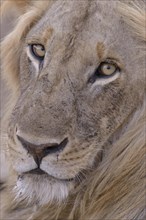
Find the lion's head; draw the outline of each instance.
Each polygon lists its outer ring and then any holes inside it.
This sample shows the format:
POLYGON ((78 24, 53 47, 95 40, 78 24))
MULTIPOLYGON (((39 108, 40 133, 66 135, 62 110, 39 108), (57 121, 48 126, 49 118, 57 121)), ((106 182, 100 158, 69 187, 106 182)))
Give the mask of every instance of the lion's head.
POLYGON ((10 117, 8 129, 8 140, 9 156, 11 160, 11 168, 17 180, 13 190, 18 199, 25 199, 29 202, 43 205, 53 201, 63 201, 70 195, 74 194, 78 185, 87 180, 105 156, 107 151, 128 129, 128 125, 136 110, 143 102, 144 98, 145 78, 145 60, 143 54, 143 49, 145 45, 145 38, 143 26, 144 16, 143 7, 123 4, 119 1, 93 1, 87 0, 85 1, 39 1, 32 1, 30 6, 26 5, 15 29, 4 41, 2 46, 4 59, 3 63, 4 71, 14 88, 17 88, 17 100, 10 117))

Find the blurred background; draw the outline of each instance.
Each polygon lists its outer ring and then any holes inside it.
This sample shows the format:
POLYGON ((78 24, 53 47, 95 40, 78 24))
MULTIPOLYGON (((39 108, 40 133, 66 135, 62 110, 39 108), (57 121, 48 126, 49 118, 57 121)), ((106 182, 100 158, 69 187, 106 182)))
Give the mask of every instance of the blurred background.
MULTIPOLYGON (((7 165, 6 163, 4 150, 6 146, 5 141, 6 143, 5 139, 6 135, 4 123, 2 123, 2 119, 4 118, 5 113, 7 104, 9 97, 10 92, 7 87, 5 82, 2 78, 2 74, 0 74, 0 120, 1 124, 0 131, 0 182, 4 182, 6 179, 8 171, 7 169, 7 165)), ((14 24, 14 20, 15 20, 13 15, 9 14, 9 15, 0 19, 0 37, 1 43, 4 38, 13 28, 14 24)), ((0 62, 0 67, 1 65, 1 60, 0 62)), ((2 73, 2 68, 0 72, 2 73)))
MULTIPOLYGON (((0 40, 2 41, 7 34, 13 29, 14 21, 14 16, 9 14, 9 16, 2 17, 0 20, 0 28, 1 26, 0 33, 0 40)), ((9 96, 8 88, 6 88, 6 84, 4 80, 3 81, 2 77, 0 73, 0 118, 1 120, 3 116, 5 111, 7 100, 8 102, 8 94, 9 96)), ((2 70, 1 71, 2 73, 2 70)))

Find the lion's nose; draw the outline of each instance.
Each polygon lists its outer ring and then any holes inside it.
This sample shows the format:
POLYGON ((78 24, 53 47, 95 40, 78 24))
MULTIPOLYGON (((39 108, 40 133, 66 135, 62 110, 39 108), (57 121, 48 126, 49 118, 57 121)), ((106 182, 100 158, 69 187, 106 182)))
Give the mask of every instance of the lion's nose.
POLYGON ((21 137, 17 135, 18 140, 19 140, 24 148, 25 149, 29 152, 28 153, 32 155, 34 159, 38 166, 39 166, 42 160, 42 158, 43 158, 49 154, 58 153, 62 151, 64 149, 68 142, 68 138, 65 138, 60 144, 54 143, 50 143, 38 145, 36 145, 25 140, 21 137))

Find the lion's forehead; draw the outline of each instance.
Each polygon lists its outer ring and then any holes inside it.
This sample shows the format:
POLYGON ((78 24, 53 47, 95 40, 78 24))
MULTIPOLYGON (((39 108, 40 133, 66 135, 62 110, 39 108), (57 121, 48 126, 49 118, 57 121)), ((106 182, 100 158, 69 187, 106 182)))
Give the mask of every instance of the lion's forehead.
MULTIPOLYGON (((114 31, 115 27, 114 23, 115 24, 119 22, 118 21, 120 17, 116 12, 116 6, 115 1, 110 2, 110 4, 107 0, 106 7, 105 6, 102 1, 91 1, 85 0, 87 1, 58 1, 54 3, 52 7, 47 10, 46 13, 36 26, 31 30, 30 35, 36 34, 40 34, 40 31, 44 30, 48 27, 53 27, 55 33, 59 33, 63 34, 65 33, 69 33, 73 31, 79 34, 83 31, 88 31, 88 32, 92 31, 92 36, 94 32, 98 33, 97 32, 100 26, 100 32, 105 33, 106 28, 114 31), (107 10, 108 7, 108 12, 107 10)), ((88 34, 90 33, 85 33, 88 34)))
MULTIPOLYGON (((69 50, 73 58, 76 59, 77 55, 73 56, 72 46, 76 45, 76 52, 78 51, 83 52, 84 59, 88 58, 93 60, 97 59, 96 54, 96 47, 99 42, 104 43, 106 51, 111 50, 115 51, 117 56, 121 57, 127 61, 127 56, 129 60, 135 53, 133 46, 133 39, 129 40, 130 32, 126 24, 124 24, 118 11, 117 7, 118 5, 116 1, 107 1, 105 6, 104 2, 100 1, 86 1, 58 1, 51 6, 46 12, 36 25, 31 29, 26 38, 35 38, 39 39, 44 37, 48 39, 47 40, 48 49, 51 55, 51 48, 53 51, 56 46, 57 53, 62 56, 62 52, 61 48, 66 48, 69 55, 69 50), (127 46, 129 49, 127 52, 127 46)), ((49 55, 48 53, 47 59, 49 59, 49 55)), ((65 53, 64 56, 68 56, 65 53)))

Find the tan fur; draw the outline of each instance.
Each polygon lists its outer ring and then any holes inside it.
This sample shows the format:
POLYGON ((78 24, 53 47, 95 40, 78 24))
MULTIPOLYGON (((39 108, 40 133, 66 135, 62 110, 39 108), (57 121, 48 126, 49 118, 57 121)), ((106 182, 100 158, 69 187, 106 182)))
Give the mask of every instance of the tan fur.
POLYGON ((146 17, 145 15, 146 7, 144 3, 144 1, 137 1, 136 4, 133 0, 133 7, 127 6, 125 8, 125 4, 124 3, 120 3, 119 5, 119 9, 122 14, 123 16, 124 14, 124 20, 128 23, 131 28, 132 26, 133 31, 141 40, 146 41, 146 30, 145 32, 146 26, 146 17))
POLYGON ((53 29, 51 28, 48 29, 44 32, 42 36, 43 42, 47 42, 50 37, 51 37, 53 33, 53 29))
POLYGON ((104 44, 101 42, 99 43, 98 43, 96 47, 97 49, 97 54, 100 59, 104 56, 104 52, 105 48, 104 44))
POLYGON ((26 0, 19 0, 21 1, 17 0, 9 0, 11 1, 7 0, 9 1, 5 1, 1 2, 3 3, 1 7, 1 11, 3 15, 4 14, 8 12, 7 11, 13 8, 17 7, 17 11, 18 9, 20 13, 25 13, 26 9, 30 3, 32 1, 26 0))
MULTIPOLYGON (((146 216, 145 191, 145 149, 146 145, 145 140, 145 105, 144 94, 141 94, 139 103, 136 96, 137 104, 133 103, 133 112, 128 115, 122 123, 117 122, 116 133, 114 137, 108 139, 98 153, 99 161, 95 167, 95 170, 87 168, 84 174, 85 178, 81 183, 74 188, 74 192, 67 197, 64 201, 59 204, 56 202, 49 203, 41 207, 37 202, 28 204, 25 199, 20 201, 15 198, 13 194, 13 185, 17 178, 14 170, 10 166, 10 171, 6 188, 2 195, 3 201, 1 205, 4 213, 3 219, 53 220, 57 220, 61 219, 66 220, 125 220, 144 220, 146 216), (121 132, 118 134, 117 130, 121 132)), ((29 1, 7 1, 3 6, 4 11, 8 10, 12 3, 16 4, 22 14, 19 19, 18 23, 15 28, 4 40, 2 44, 2 61, 3 75, 9 86, 13 89, 15 98, 10 104, 10 114, 15 104, 20 93, 19 89, 20 85, 19 72, 20 70, 18 65, 23 45, 23 41, 26 35, 41 18, 45 13, 47 9, 54 4, 50 1, 31 1, 31 6, 29 1)), ((132 36, 138 38, 139 45, 146 40, 145 29, 145 24, 146 20, 144 7, 145 7, 144 1, 140 1, 142 5, 136 1, 128 5, 119 1, 119 9, 120 17, 122 15, 124 20, 133 32, 132 36)), ((74 168, 84 160, 89 160, 90 157, 86 159, 84 154, 89 156, 90 150, 86 144, 80 152, 78 148, 74 148, 67 152, 60 158, 68 164, 68 160, 74 168)), ((100 60, 105 56, 106 45, 98 41, 95 49, 100 60)), ((51 93, 56 94, 58 84, 61 93, 58 93, 62 98, 62 88, 59 83, 60 76, 55 80, 53 73, 50 77, 51 81, 56 83, 51 93)), ((9 138, 7 152, 17 151, 17 147, 15 148, 11 137, 12 133, 9 131, 9 138)), ((50 26, 44 33, 46 41, 56 32, 50 26)), ((64 54, 65 49, 61 43, 57 48, 53 55, 54 57, 59 50, 64 54)), ((72 49, 74 38, 72 37, 69 45, 66 57, 71 56, 67 54, 72 49)), ((49 100, 51 104, 55 98, 59 102, 60 98, 53 97, 50 95, 49 100)), ((104 128, 106 125, 107 121, 106 116, 101 123, 104 128)), ((79 63, 83 63, 82 54, 78 58, 79 63)), ((74 61, 70 66, 75 68, 74 61)), ((63 118, 64 122, 68 116, 66 111, 66 117, 63 118)), ((112 115, 112 107, 108 113, 112 115)), ((74 137, 76 144, 79 144, 74 137)), ((126 104, 125 112, 128 108, 126 104)), ((13 129, 10 125, 9 130, 13 129)), ((37 131, 32 134, 36 135, 37 131)), ((45 92, 43 99, 45 100, 45 92)), ((25 101, 22 105, 26 105, 25 101)), ((57 126, 61 126, 58 122, 57 126)), ((52 123, 51 119, 49 123, 52 123)))

